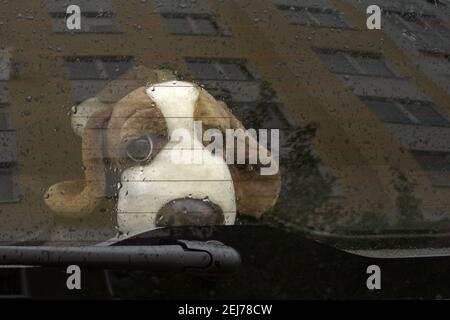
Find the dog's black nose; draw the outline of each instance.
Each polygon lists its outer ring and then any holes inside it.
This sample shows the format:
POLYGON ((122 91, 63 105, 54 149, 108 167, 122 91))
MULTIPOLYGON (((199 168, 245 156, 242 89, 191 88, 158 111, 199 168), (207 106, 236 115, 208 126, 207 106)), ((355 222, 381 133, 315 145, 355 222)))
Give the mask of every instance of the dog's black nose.
POLYGON ((220 225, 224 224, 224 216, 223 212, 219 206, 209 200, 188 198, 180 198, 170 202, 161 208, 158 213, 156 225, 160 227, 171 226, 192 226, 197 225, 201 226, 210 225, 220 225))

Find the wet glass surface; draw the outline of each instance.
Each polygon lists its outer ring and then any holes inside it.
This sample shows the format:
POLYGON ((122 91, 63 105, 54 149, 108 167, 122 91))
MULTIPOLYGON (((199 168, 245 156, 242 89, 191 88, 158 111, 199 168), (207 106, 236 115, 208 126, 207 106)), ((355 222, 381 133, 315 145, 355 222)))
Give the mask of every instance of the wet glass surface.
POLYGON ((32 242, 43 244, 96 244, 152 229, 188 225, 269 225, 296 232, 337 237, 366 237, 446 234, 450 228, 450 130, 449 126, 450 62, 449 1, 290 1, 286 0, 246 1, 47 1, 0 1, 0 240, 5 244, 32 242), (375 3, 383 8, 381 30, 368 30, 366 8, 375 3), (65 11, 70 4, 80 7, 81 28, 70 29, 75 17, 65 11))

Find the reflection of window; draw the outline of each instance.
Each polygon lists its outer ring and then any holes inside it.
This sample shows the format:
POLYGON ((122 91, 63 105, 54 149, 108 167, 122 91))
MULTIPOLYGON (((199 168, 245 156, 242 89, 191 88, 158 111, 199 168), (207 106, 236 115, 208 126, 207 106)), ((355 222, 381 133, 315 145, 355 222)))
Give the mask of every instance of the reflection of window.
POLYGON ((223 30, 213 15, 201 14, 185 14, 167 13, 162 15, 166 21, 168 28, 171 33, 178 34, 210 35, 215 35, 222 34, 223 30))
POLYGON ((14 183, 14 170, 12 169, 16 160, 16 139, 15 132, 12 127, 11 116, 9 110, 9 102, 7 82, 5 80, 10 80, 10 52, 0 50, 0 81, 0 94, 0 203, 15 202, 19 199, 18 198, 16 187, 14 183))
POLYGON ((447 48, 446 45, 448 44, 450 31, 441 20, 436 17, 431 15, 422 14, 415 12, 407 12, 387 11, 386 15, 392 19, 395 24, 399 26, 402 30, 406 31, 405 35, 408 36, 418 43, 422 50, 429 51, 442 51, 442 48, 447 48))
POLYGON ((394 77, 393 73, 386 64, 382 57, 378 55, 369 53, 349 52, 326 50, 319 49, 317 51, 323 61, 331 72, 339 74, 349 74, 373 76, 390 77, 394 77))
POLYGON ((450 153, 437 152, 419 151, 411 151, 414 157, 419 164, 427 173, 435 186, 450 186, 450 153))
POLYGON ((79 103, 87 99, 95 96, 104 89, 107 84, 112 80, 120 78, 113 86, 103 98, 112 103, 116 102, 129 92, 137 87, 136 85, 142 86, 146 83, 135 79, 129 79, 124 75, 134 66, 135 58, 124 56, 84 56, 80 57, 66 57, 65 62, 69 72, 69 77, 75 101, 79 103))
POLYGON ((6 84, 6 82, 1 82, 0 80, 0 107, 4 106, 9 104, 9 97, 8 88, 6 84))
POLYGON ((245 127, 250 128, 271 128, 282 129, 289 128, 290 124, 283 113, 283 105, 276 103, 266 103, 262 104, 254 103, 230 102, 228 106, 236 117, 241 120, 245 127))
POLYGON ((54 32, 78 32, 101 33, 113 33, 122 32, 116 20, 114 12, 85 12, 81 11, 81 30, 71 30, 67 29, 66 22, 66 12, 57 12, 49 13, 52 19, 53 27, 54 32))
POLYGON ((116 20, 116 15, 110 0, 98 0, 94 1, 84 0, 48 0, 48 8, 52 21, 54 32, 75 32, 98 33, 110 33, 121 32, 120 28, 116 20), (66 24, 67 15, 66 11, 69 5, 79 5, 81 12, 81 30, 68 30, 66 24))
POLYGON ((0 131, 10 130, 12 129, 10 116, 8 108, 5 106, 0 105, 0 131))
POLYGON ((396 123, 401 123, 418 124, 436 126, 448 126, 449 124, 448 120, 438 113, 435 109, 435 107, 432 103, 419 101, 407 101, 392 99, 368 98, 362 98, 367 105, 382 121, 396 123))
POLYGON ((245 62, 232 60, 220 60, 211 59, 207 60, 188 60, 187 62, 190 68, 193 72, 197 80, 229 80, 240 81, 253 80, 253 77, 246 66, 245 62))
POLYGON ((5 81, 5 80, 9 80, 10 76, 11 68, 11 64, 9 54, 7 51, 4 51, 0 50, 0 80, 5 81))
POLYGON ((14 167, 8 163, 0 163, 0 203, 5 203, 14 202, 18 201, 18 196, 16 187, 14 179, 15 175, 14 167))
POLYGON ((256 79, 249 69, 244 60, 236 59, 231 60, 215 59, 187 59, 187 63, 192 71, 196 80, 204 80, 206 87, 210 93, 218 99, 227 101, 228 106, 236 117, 247 127, 256 128, 276 128, 281 129, 290 127, 289 117, 282 105, 278 102, 275 91, 267 87, 260 81, 256 79))
POLYGON ((431 103, 415 101, 405 103, 401 103, 406 112, 408 112, 413 119, 418 122, 425 125, 449 125, 448 119, 446 119, 436 111, 434 106, 431 103))
POLYGON ((328 27, 337 28, 344 28, 348 26, 341 13, 333 9, 311 8, 299 7, 295 6, 279 5, 278 7, 288 19, 291 24, 312 25, 324 26, 328 27))
POLYGON ((16 161, 17 157, 16 152, 16 133, 15 131, 11 129, 6 129, 8 130, 0 130, 0 166, 5 165, 3 164, 13 163, 16 161))
POLYGON ((440 33, 445 34, 449 31, 447 27, 436 17, 431 15, 421 14, 413 11, 409 12, 387 11, 386 14, 391 17, 395 19, 395 22, 401 25, 411 31, 432 31, 440 33))
POLYGON ((127 71, 133 66, 134 62, 131 57, 66 57, 66 64, 69 70, 71 80, 108 79, 112 79, 116 78, 127 71))
POLYGON ((0 203, 14 202, 18 201, 18 193, 17 187, 15 183, 15 179, 16 173, 14 164, 16 160, 15 149, 15 132, 5 132, 0 131, 0 141, 3 143, 0 147, 0 151, 2 154, 0 157, 0 203))

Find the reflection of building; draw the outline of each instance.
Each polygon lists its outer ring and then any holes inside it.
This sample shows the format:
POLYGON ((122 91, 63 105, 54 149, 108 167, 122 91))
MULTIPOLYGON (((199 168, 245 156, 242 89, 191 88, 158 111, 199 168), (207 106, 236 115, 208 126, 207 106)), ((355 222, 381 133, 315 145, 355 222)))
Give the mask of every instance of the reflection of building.
MULTIPOLYGON (((72 1, 48 1, 48 7, 38 3, 20 2, 0 10, 1 47, 11 48, 11 58, 17 66, 17 75, 9 81, 0 72, 0 136, 13 140, 12 127, 17 130, 17 153, 13 142, 1 143, 0 202, 8 202, 0 207, 0 228, 14 235, 47 223, 50 216, 42 200, 45 188, 55 182, 81 176, 80 141, 72 132, 68 115, 73 104, 95 94, 111 79, 137 64, 153 67, 171 66, 179 73, 194 78, 218 95, 227 94, 231 100, 230 106, 238 116, 246 118, 258 101, 261 82, 268 81, 277 94, 268 108, 269 121, 262 125, 287 130, 295 124, 317 123, 319 127, 313 147, 339 184, 333 197, 361 211, 387 212, 395 221, 398 192, 393 185, 392 167, 403 170, 411 180, 418 181, 414 195, 423 200, 423 208, 430 218, 448 211, 450 195, 449 154, 449 61, 448 20, 449 6, 442 0, 435 6, 428 1, 369 1, 386 8, 381 31, 366 31, 365 3, 361 1, 314 0, 180 1, 72 1), (65 4, 80 4, 85 28, 78 32, 65 32, 63 20, 65 4), (417 4, 424 14, 417 16, 404 13, 417 4), (12 124, 6 118, 8 104, 12 115, 12 124), (8 84, 9 94, 3 88, 8 84)), ((123 79, 123 89, 132 86, 135 79, 123 79)), ((2 53, 0 67, 7 58, 2 53)))
POLYGON ((12 124, 10 106, 9 100, 8 83, 11 77, 12 70, 11 61, 11 51, 7 49, 5 50, 0 50, 0 146, 0 199, 0 203, 8 203, 18 201, 18 191, 14 180, 15 172, 15 161, 17 156, 15 142, 15 131, 12 124))
POLYGON ((93 2, 85 1, 78 2, 64 1, 48 1, 48 10, 52 23, 54 32, 68 32, 65 19, 67 15, 66 13, 67 7, 73 4, 77 4, 81 5, 80 10, 82 7, 81 14, 82 20, 81 30, 68 31, 72 32, 103 33, 120 33, 121 29, 118 24, 115 18, 116 14, 113 9, 111 1, 107 0, 101 0, 93 2))
MULTIPOLYGON (((409 68, 407 72, 398 74, 395 78, 401 78, 412 88, 405 90, 403 85, 395 85, 391 91, 386 85, 377 86, 372 84, 368 87, 374 90, 369 106, 402 146, 416 161, 422 172, 417 174, 420 184, 418 195, 424 200, 423 210, 426 216, 431 219, 448 214, 447 193, 450 186, 450 124, 448 120, 448 97, 450 93, 450 26, 449 22, 450 4, 447 0, 425 1, 381 1, 345 1, 363 14, 369 4, 378 4, 383 10, 382 28, 384 32, 404 56, 408 63, 403 63, 397 68, 409 68)), ((396 63, 395 51, 384 53, 386 64, 396 63)), ((391 69, 396 70, 394 64, 391 69)))
MULTIPOLYGON (((75 103, 80 103, 85 100, 94 96, 105 87, 107 83, 121 75, 131 68, 134 65, 132 57, 128 57, 124 56, 120 57, 108 56, 80 56, 76 57, 65 57, 65 63, 69 73, 69 78, 75 103)), ((117 93, 119 96, 131 84, 129 81, 134 81, 131 79, 124 79, 121 83, 124 89, 117 93)), ((113 97, 111 102, 115 102, 120 97, 115 98, 113 97)))

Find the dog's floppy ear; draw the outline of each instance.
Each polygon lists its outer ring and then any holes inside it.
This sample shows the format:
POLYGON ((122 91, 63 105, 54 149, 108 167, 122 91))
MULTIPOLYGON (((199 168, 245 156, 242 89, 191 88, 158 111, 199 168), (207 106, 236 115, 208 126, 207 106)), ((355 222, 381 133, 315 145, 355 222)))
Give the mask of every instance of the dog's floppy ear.
POLYGON ((85 180, 78 180, 64 181, 51 186, 48 190, 45 196, 45 202, 50 209, 59 215, 67 217, 83 217, 93 212, 105 195, 106 179, 105 175, 104 154, 104 139, 105 129, 111 113, 110 107, 93 113, 88 119, 82 130, 82 159, 83 161, 85 180))
MULTIPOLYGON (((261 175, 259 170, 251 170, 248 165, 229 164, 230 171, 234 182, 238 213, 256 217, 258 218, 265 212, 271 209, 277 201, 281 187, 281 180, 279 172, 273 175, 261 175)), ((246 130, 243 125, 232 113, 223 101, 218 101, 205 90, 201 88, 194 115, 195 121, 202 121, 202 126, 205 131, 211 128, 215 128, 221 130, 225 140, 227 129, 237 129, 246 130)), ((270 151, 260 149, 265 148, 255 141, 245 140, 246 154, 246 163, 248 163, 248 159, 250 152, 259 152, 254 148, 256 147, 270 155, 270 151)), ((225 158, 227 150, 224 150, 223 154, 225 158)), ((205 145, 210 142, 203 141, 205 145)))
POLYGON ((71 119, 72 127, 75 133, 81 137, 83 133, 83 130, 91 116, 98 111, 102 111, 113 108, 115 102, 120 100, 134 90, 145 85, 149 82, 161 82, 175 80, 175 75, 168 69, 158 70, 150 69, 144 66, 140 65, 132 68, 114 80, 108 83, 95 97, 87 99, 80 104, 74 107, 71 119))
MULTIPOLYGON (((131 69, 123 75, 107 84, 105 88, 94 97, 86 100, 76 107, 72 114, 71 121, 72 127, 75 133, 82 137, 82 156, 85 179, 78 180, 64 181, 51 186, 47 191, 45 197, 45 203, 57 215, 76 218, 88 215, 94 211, 106 194, 106 178, 104 158, 108 156, 106 151, 106 135, 110 118, 114 109, 127 109, 118 111, 118 117, 128 110, 137 107, 128 101, 120 101, 138 87, 142 88, 136 92, 145 92, 144 87, 146 83, 172 80, 176 78, 170 70, 153 70, 140 65, 131 69), (116 105, 113 101, 119 101, 116 105)), ((136 96, 135 103, 149 103, 146 96, 136 96)))
POLYGON ((106 112, 112 108, 112 104, 103 103, 96 97, 90 98, 84 101, 80 104, 74 107, 71 117, 71 123, 73 131, 82 138, 84 129, 86 126, 89 119, 96 113, 104 111, 106 112))
POLYGON ((134 90, 144 86, 149 83, 156 83, 174 80, 176 80, 176 77, 171 70, 165 69, 157 70, 148 68, 144 66, 140 65, 135 67, 134 67, 110 82, 94 97, 86 100, 74 108, 71 121, 74 132, 81 137, 84 128, 89 118, 96 112, 105 110, 109 108, 113 108, 114 104, 126 96, 134 90))

